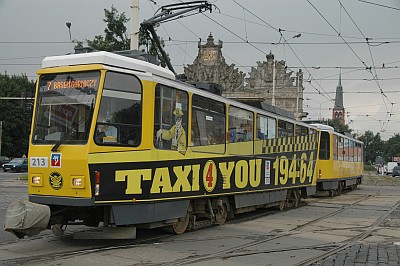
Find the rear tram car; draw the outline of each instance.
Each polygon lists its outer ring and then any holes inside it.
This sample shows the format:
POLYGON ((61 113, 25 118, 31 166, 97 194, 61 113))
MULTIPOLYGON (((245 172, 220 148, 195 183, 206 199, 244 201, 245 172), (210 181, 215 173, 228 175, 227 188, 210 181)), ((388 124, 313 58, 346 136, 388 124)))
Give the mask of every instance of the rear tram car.
MULTIPOLYGON (((29 185, 28 190, 30 203, 49 207, 47 227, 61 234, 66 225, 79 224, 112 229, 129 228, 134 238, 136 227, 151 228, 168 226, 177 234, 208 224, 224 224, 226 220, 236 214, 260 208, 276 206, 282 209, 288 204, 296 207, 301 199, 316 192, 316 162, 318 154, 318 132, 317 127, 281 116, 198 89, 188 84, 176 80, 172 72, 150 63, 107 52, 88 53, 45 58, 39 71, 29 150, 29 185)), ((332 154, 334 132, 322 131, 323 140, 329 143, 332 170, 327 173, 319 169, 321 177, 330 178, 339 164, 352 164, 347 160, 333 161, 333 155, 342 158, 338 153, 332 154)), ((350 142, 346 139, 340 147, 348 149, 350 142)))
POLYGON ((350 135, 342 134, 334 131, 332 127, 326 125, 314 124, 319 130, 319 152, 317 162, 317 190, 320 192, 327 191, 331 197, 336 195, 340 195, 343 189, 355 189, 360 184, 361 184, 364 172, 363 155, 363 143, 360 141, 355 139, 350 135))

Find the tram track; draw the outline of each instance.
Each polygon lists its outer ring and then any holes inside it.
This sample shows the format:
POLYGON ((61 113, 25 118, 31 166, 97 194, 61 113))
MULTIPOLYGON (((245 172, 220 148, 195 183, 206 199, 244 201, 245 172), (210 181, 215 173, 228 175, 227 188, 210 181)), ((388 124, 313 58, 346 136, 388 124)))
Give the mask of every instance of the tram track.
MULTIPOLYGON (((159 264, 164 266, 175 265, 184 265, 207 261, 215 259, 228 259, 233 257, 250 256, 253 254, 278 252, 307 249, 314 249, 328 250, 321 255, 302 262, 297 265, 309 265, 347 248, 357 241, 364 239, 392 212, 400 205, 400 201, 387 212, 383 215, 372 225, 366 228, 364 226, 362 233, 341 243, 328 243, 323 245, 295 246, 278 249, 272 249, 254 252, 245 251, 249 248, 281 238, 301 233, 301 230, 346 211, 373 197, 379 196, 382 190, 382 187, 372 195, 367 195, 335 211, 331 212, 286 231, 273 231, 266 235, 256 236, 254 241, 219 251, 203 255, 198 255, 159 264)), ((158 243, 164 243, 180 241, 175 239, 171 234, 162 234, 154 237, 146 238, 146 237, 115 245, 101 245, 77 251, 58 252, 32 256, 28 256, 17 258, 4 260, 0 259, 0 265, 23 265, 33 263, 42 263, 62 258, 67 258, 84 255, 119 249, 125 249, 137 247, 141 245, 146 245, 158 243)), ((234 220, 228 223, 235 224, 278 213, 279 211, 267 211, 264 213, 257 213, 250 217, 246 216, 234 220)), ((210 238, 198 239, 189 240, 182 240, 188 242, 195 242, 211 240, 210 238)), ((243 239, 250 236, 242 235, 243 239)), ((47 234, 41 238, 48 238, 47 234)), ((301 204, 304 206, 308 204, 301 204)))
MULTIPOLYGON (((346 211, 352 208, 358 204, 371 198, 379 195, 382 191, 382 187, 380 187, 378 191, 373 195, 368 195, 346 206, 344 206, 338 210, 320 217, 287 231, 282 232, 278 232, 274 235, 268 235, 259 237, 254 241, 210 254, 178 260, 171 262, 159 264, 163 266, 184 265, 208 261, 210 260, 219 259, 225 260, 234 257, 249 256, 257 254, 265 254, 269 253, 280 252, 309 249, 328 249, 329 251, 320 256, 322 258, 316 258, 316 262, 348 247, 345 243, 330 243, 322 245, 302 246, 301 247, 297 246, 253 252, 241 251, 247 249, 250 247, 258 245, 281 238, 299 234, 302 229, 346 211)), ((366 237, 392 212, 400 205, 400 201, 373 224, 366 229, 363 233, 350 239, 350 243, 360 240, 366 237)), ((301 265, 311 265, 306 260, 304 264, 298 264, 301 265)), ((314 263, 313 259, 310 263, 314 263)))

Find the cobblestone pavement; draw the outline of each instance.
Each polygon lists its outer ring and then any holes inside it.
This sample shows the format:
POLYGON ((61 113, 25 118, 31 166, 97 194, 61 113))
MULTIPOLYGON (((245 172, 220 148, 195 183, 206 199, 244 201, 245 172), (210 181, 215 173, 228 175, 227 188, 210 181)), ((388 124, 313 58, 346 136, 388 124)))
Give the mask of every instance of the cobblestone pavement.
POLYGON ((376 244, 368 244, 358 243, 329 257, 323 260, 313 264, 314 265, 319 265, 323 266, 327 265, 331 266, 346 265, 355 265, 359 266, 364 265, 400 265, 400 246, 398 245, 382 243, 376 244))
MULTIPOLYGON (((375 265, 400 265, 400 242, 390 243, 364 243, 360 242, 348 247, 348 248, 330 256, 325 259, 311 265, 320 266, 318 265, 325 266, 339 266, 355 265, 357 266, 366 265, 370 266, 375 265)), ((400 190, 400 178, 398 178, 386 175, 379 175, 374 172, 365 172, 362 185, 374 185, 399 187, 400 190)), ((400 208, 398 208, 390 214, 380 225, 382 227, 400 228, 400 208)))

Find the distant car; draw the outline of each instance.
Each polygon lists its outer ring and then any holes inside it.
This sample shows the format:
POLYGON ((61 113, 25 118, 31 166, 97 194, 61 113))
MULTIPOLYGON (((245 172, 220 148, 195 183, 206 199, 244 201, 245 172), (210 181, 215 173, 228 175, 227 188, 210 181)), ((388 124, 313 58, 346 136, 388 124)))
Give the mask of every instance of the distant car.
POLYGON ((4 156, 0 156, 0 167, 2 167, 2 165, 9 162, 10 160, 8 157, 4 156))
POLYGON ((398 176, 400 176, 400 166, 395 166, 392 171, 392 175, 393 177, 398 176))
POLYGON ((10 162, 3 164, 3 166, 2 167, 4 172, 11 171, 20 172, 29 170, 28 169, 28 159, 26 158, 15 158, 10 161, 10 162))
POLYGON ((392 174, 392 170, 396 165, 397 167, 397 162, 388 162, 387 165, 387 169, 385 173, 388 175, 391 175, 392 174))

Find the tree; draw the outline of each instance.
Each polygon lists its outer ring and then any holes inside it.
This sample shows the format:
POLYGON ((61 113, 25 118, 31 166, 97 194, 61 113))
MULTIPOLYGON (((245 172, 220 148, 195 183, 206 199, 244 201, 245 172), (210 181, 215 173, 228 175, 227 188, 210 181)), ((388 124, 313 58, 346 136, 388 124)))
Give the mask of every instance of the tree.
POLYGON ((7 99, 0 99, 0 119, 3 123, 2 130, 1 154, 12 157, 19 157, 24 154, 28 154, 29 139, 32 111, 32 100, 26 99, 33 97, 34 93, 35 84, 33 81, 29 81, 26 75, 18 76, 9 76, 0 74, 0 96, 7 99), (22 98, 20 99, 10 99, 12 98, 22 98))
POLYGON ((384 152, 384 141, 382 140, 379 131, 376 135, 371 131, 366 131, 364 135, 360 136, 358 140, 363 141, 364 145, 364 152, 365 162, 369 164, 370 164, 375 161, 376 157, 379 156, 383 156, 384 152))
POLYGON ((125 25, 129 20, 126 16, 124 12, 122 14, 118 14, 118 12, 113 5, 110 10, 104 8, 105 15, 105 19, 102 20, 107 23, 107 27, 104 31, 106 36, 96 35, 93 41, 87 40, 89 47, 97 50, 108 51, 115 51, 128 50, 130 47, 130 39, 128 38, 126 33, 127 29, 125 25))
MULTIPOLYGON (((126 32, 128 28, 124 25, 129 21, 124 12, 118 15, 118 12, 113 5, 110 10, 104 8, 105 15, 105 19, 102 20, 107 23, 107 27, 104 31, 106 36, 96 35, 93 40, 86 40, 89 47, 96 50, 107 51, 111 52, 114 51, 130 50, 130 40, 126 32)), ((150 35, 143 31, 139 31, 139 46, 143 46, 146 47, 145 50, 148 54, 153 55, 161 59, 161 65, 165 66, 165 63, 158 50, 156 45, 152 39, 150 35)), ((163 48, 165 46, 164 41, 161 37, 160 42, 163 48)), ((78 47, 79 43, 75 46, 78 47)))
POLYGON ((352 128, 351 130, 347 124, 343 125, 340 121, 339 119, 329 119, 328 121, 328 125, 332 126, 335 130, 335 131, 340 132, 348 133, 352 133, 352 128))
POLYGON ((395 134, 395 135, 385 142, 384 149, 384 159, 388 162, 393 160, 391 159, 395 156, 399 156, 400 154, 400 134, 395 134))

